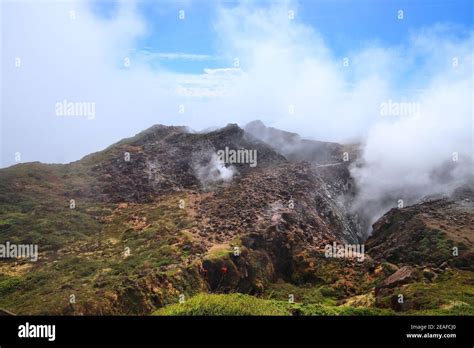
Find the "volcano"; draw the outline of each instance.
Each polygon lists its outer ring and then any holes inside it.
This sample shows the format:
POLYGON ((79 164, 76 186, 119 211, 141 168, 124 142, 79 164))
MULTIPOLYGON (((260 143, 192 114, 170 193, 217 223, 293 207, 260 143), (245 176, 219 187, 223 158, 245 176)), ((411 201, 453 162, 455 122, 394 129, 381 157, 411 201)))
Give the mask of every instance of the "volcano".
POLYGON ((39 248, 37 261, 19 257, 2 259, 0 266, 0 309, 19 314, 97 315, 147 314, 340 315, 412 313, 419 314, 474 314, 473 242, 474 238, 474 196, 472 188, 460 187, 455 195, 428 200, 407 207, 391 209, 373 225, 373 234, 366 240, 357 212, 351 207, 358 188, 351 174, 351 166, 359 165, 360 145, 333 143, 303 139, 299 135, 265 126, 261 121, 254 121, 242 128, 235 124, 210 132, 194 132, 184 127, 157 125, 70 164, 24 163, 0 170, 0 244, 35 245, 39 248), (327 257, 326 248, 334 245, 357 248, 359 254, 347 257, 327 257), (240 155, 229 161, 231 151, 240 155))

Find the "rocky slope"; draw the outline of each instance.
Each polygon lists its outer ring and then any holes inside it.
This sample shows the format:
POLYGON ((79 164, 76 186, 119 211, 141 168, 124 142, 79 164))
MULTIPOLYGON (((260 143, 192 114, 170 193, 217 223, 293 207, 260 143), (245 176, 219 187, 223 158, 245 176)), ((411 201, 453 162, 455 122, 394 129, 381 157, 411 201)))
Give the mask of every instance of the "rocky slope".
POLYGON ((244 306, 263 308, 254 314, 379 314, 385 311, 459 311, 471 313, 473 304, 472 259, 473 218, 472 191, 467 190, 459 196, 421 203, 407 208, 391 210, 374 225, 374 234, 366 243, 364 257, 327 257, 327 245, 360 245, 358 220, 349 212, 355 189, 348 167, 358 156, 358 147, 300 139, 298 135, 266 127, 256 120, 243 129, 233 124, 213 132, 195 133, 183 127, 156 126, 73 163, 62 165, 27 163, 0 170, 0 243, 38 244, 40 254, 37 263, 22 258, 0 260, 0 308, 20 314, 149 314, 164 306, 162 314, 235 314, 226 297, 206 297, 208 293, 245 293, 252 297, 231 297, 244 306), (221 163, 215 154, 225 149, 256 151, 256 163, 221 163), (393 299, 403 290, 410 305, 401 305, 393 299), (448 284, 456 278, 460 294, 450 292, 448 284), (447 303, 433 303, 429 300, 443 293, 447 303), (217 305, 211 309, 203 305, 203 300, 217 305), (450 254, 455 246, 459 252, 456 258, 450 254), (186 307, 178 307, 193 295, 186 307))

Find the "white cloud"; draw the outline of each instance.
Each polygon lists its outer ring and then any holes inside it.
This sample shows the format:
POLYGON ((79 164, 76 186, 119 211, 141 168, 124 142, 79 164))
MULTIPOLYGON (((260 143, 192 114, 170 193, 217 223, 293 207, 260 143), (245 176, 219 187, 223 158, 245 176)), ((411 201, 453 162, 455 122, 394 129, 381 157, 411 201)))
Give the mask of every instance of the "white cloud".
POLYGON ((2 48, 2 81, 5 86, 2 100, 3 112, 2 119, 3 165, 13 164, 13 154, 18 151, 22 153, 22 161, 40 160, 47 162, 64 162, 77 159, 89 152, 96 151, 121 138, 137 132, 156 122, 156 115, 170 113, 171 108, 166 102, 171 97, 166 87, 157 82, 160 74, 137 64, 132 60, 130 69, 124 68, 124 61, 136 39, 146 33, 146 25, 136 13, 133 4, 127 1, 122 1, 114 18, 106 21, 100 20, 92 14, 86 2, 75 2, 3 2, 3 25, 5 32, 2 48), (80 102, 96 102, 96 115, 93 121, 79 118, 60 118, 55 115, 55 103, 65 100, 80 102), (17 68, 14 64, 16 56, 21 59, 21 66, 17 68), (70 11, 75 11, 75 19, 71 18, 70 11))
POLYGON ((199 54, 186 53, 178 52, 154 52, 143 50, 139 52, 143 55, 144 59, 149 61, 154 59, 163 60, 180 60, 199 61, 203 61, 214 60, 218 58, 211 55, 199 54))
MULTIPOLYGON (((474 185, 473 138, 472 101, 474 96, 471 75, 472 54, 464 50, 467 55, 462 57, 463 65, 455 68, 463 71, 454 71, 452 66, 445 64, 445 68, 435 76, 429 86, 413 97, 420 103, 420 117, 398 117, 394 120, 384 120, 372 126, 366 138, 363 156, 365 166, 353 168, 352 173, 356 180, 360 190, 356 203, 355 210, 360 211, 371 223, 390 208, 397 206, 399 200, 403 200, 404 205, 409 205, 428 195, 441 194, 448 194, 461 185, 474 185)), ((463 51, 463 47, 459 46, 457 52, 463 51)))
POLYGON ((206 104, 215 103, 215 98, 229 96, 231 95, 233 86, 244 73, 240 68, 219 68, 215 69, 205 68, 203 74, 171 74, 169 77, 169 82, 177 84, 175 90, 176 94, 182 97, 188 97, 192 99, 201 98, 214 98, 205 100, 206 104))
POLYGON ((206 74, 213 75, 230 75, 232 76, 236 74, 239 75, 243 72, 242 71, 240 68, 214 68, 216 69, 205 68, 204 71, 206 74))

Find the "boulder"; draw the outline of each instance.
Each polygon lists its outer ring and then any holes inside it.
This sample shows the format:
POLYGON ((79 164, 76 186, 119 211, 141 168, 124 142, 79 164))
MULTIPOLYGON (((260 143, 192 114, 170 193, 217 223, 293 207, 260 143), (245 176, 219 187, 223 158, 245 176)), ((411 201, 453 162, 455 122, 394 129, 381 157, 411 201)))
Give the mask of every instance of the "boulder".
POLYGON ((419 273, 416 268, 409 266, 404 266, 398 270, 394 273, 386 278, 377 285, 375 289, 376 295, 380 289, 387 288, 394 288, 404 284, 410 283, 417 280, 419 277, 419 273))

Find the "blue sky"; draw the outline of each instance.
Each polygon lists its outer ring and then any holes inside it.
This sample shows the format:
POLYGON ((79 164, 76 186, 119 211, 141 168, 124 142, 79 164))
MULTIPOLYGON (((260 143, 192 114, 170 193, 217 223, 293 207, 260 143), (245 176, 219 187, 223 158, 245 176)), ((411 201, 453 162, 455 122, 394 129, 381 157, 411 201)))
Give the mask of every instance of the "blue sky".
MULTIPOLYGON (((337 0, 301 0, 293 7, 298 21, 313 28, 320 33, 335 57, 344 57, 365 45, 378 44, 382 46, 404 45, 412 32, 438 24, 445 24, 459 28, 454 34, 464 39, 473 24, 473 1, 469 0, 337 0), (398 19, 398 10, 403 10, 403 20, 398 19)), ((216 8, 221 7, 231 8, 239 5, 240 1, 235 0, 217 1, 190 0, 186 1, 178 0, 146 1, 141 0, 138 8, 146 22, 148 29, 148 34, 137 41, 134 49, 168 53, 182 53, 213 56, 208 59, 160 59, 160 65, 179 72, 194 73, 199 72, 206 68, 214 68, 231 65, 231 61, 221 58, 216 48, 216 30, 213 25, 217 17, 216 8), (185 10, 185 21, 179 20, 178 15, 180 9, 185 10)), ((108 1, 96 0, 91 4, 97 16, 104 18, 112 18, 118 2, 112 0, 108 1)), ((276 3, 276 1, 256 1, 251 1, 252 5, 263 7, 276 3)))

